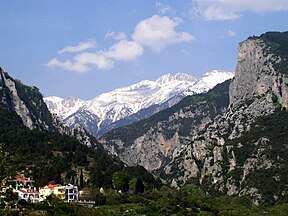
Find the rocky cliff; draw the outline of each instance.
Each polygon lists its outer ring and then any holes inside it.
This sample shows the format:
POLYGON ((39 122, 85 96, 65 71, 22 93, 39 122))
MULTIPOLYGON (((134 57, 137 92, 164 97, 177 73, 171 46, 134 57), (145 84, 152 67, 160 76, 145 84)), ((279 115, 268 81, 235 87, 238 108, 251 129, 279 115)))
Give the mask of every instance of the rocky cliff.
POLYGON ((288 45, 288 33, 269 32, 258 37, 252 37, 239 44, 238 62, 235 73, 235 77, 229 86, 228 82, 219 85, 207 93, 186 98, 175 106, 145 120, 124 128, 113 130, 102 137, 100 141, 111 152, 118 155, 121 159, 129 164, 140 164, 160 177, 175 187, 190 182, 201 185, 207 192, 232 194, 249 195, 256 201, 276 202, 285 198, 288 191, 286 179, 288 160, 285 154, 288 145, 287 130, 287 102, 288 86, 287 49, 282 49, 288 45))
POLYGON ((31 129, 37 128, 43 130, 50 130, 54 129, 52 117, 43 100, 42 96, 37 87, 32 87, 23 85, 20 80, 15 80, 6 73, 0 68, 0 102, 2 107, 5 107, 11 111, 9 112, 16 112, 21 119, 24 125, 31 129))
POLYGON ((115 172, 123 172, 131 179, 140 177, 144 185, 150 188, 155 187, 159 184, 150 172, 149 174, 143 167, 128 167, 121 161, 104 150, 102 146, 98 146, 95 138, 89 135, 80 125, 76 125, 72 130, 64 125, 57 117, 51 115, 44 102, 41 94, 36 87, 27 86, 9 76, 7 73, 0 70, 0 143, 5 153, 4 164, 5 171, 1 177, 7 177, 4 175, 17 175, 33 177, 37 187, 44 185, 53 180, 58 183, 71 182, 69 183, 77 184, 83 180, 87 185, 93 185, 93 187, 98 187, 113 188, 112 179, 115 172), (87 146, 95 147, 89 149, 87 146))
POLYGON ((180 147, 191 142, 190 138, 196 135, 209 122, 227 106, 229 102, 228 90, 230 81, 226 81, 226 82, 216 87, 206 94, 201 94, 196 96, 188 97, 184 99, 176 105, 169 109, 160 112, 148 119, 140 121, 126 127, 114 130, 104 135, 99 141, 112 152, 129 164, 138 164, 143 165, 147 170, 154 171, 164 166, 163 165, 164 161, 171 160, 180 147))
MULTIPOLYGON (((276 96, 281 106, 287 108, 288 104, 287 85, 287 74, 283 73, 275 68, 275 64, 284 61, 288 61, 285 59, 282 60, 282 56, 269 52, 270 49, 268 41, 267 43, 260 37, 258 38, 252 38, 245 41, 239 44, 238 65, 237 63, 236 71, 234 80, 230 87, 230 101, 231 105, 236 105, 240 103, 245 99, 256 98, 264 96, 272 96, 272 94, 276 96)), ((272 102, 271 101, 268 97, 268 101, 272 102)))
POLYGON ((38 129, 44 131, 58 131, 63 134, 69 135, 69 136, 77 138, 82 144, 89 146, 96 146, 97 142, 84 128, 77 124, 73 128, 69 128, 56 116, 51 114, 48 109, 38 88, 25 85, 19 80, 14 79, 6 72, 4 72, 0 67, 0 109, 8 109, 9 112, 17 114, 23 124, 30 129, 38 129))

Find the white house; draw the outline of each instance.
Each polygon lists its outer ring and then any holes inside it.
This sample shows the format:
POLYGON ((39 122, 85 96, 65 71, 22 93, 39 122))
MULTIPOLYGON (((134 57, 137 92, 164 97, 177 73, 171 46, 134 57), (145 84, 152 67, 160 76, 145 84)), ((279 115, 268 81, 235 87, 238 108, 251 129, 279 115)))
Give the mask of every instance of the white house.
POLYGON ((7 185, 11 185, 14 189, 18 190, 30 188, 34 187, 34 185, 35 181, 30 178, 20 177, 15 178, 17 179, 6 179, 4 183, 7 185))
POLYGON ((70 184, 65 185, 65 199, 69 202, 78 201, 79 196, 78 193, 78 186, 75 186, 69 183, 70 184))
POLYGON ((17 190, 18 194, 19 201, 20 200, 22 199, 28 201, 26 202, 30 202, 34 203, 42 201, 42 198, 41 200, 40 195, 38 191, 37 190, 29 189, 20 189, 22 190, 17 190))

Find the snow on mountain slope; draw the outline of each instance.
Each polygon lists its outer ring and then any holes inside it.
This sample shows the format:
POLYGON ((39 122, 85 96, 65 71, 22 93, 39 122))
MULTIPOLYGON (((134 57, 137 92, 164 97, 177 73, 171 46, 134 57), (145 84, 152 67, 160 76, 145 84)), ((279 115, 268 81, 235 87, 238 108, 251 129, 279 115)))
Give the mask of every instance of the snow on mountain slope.
POLYGON ((60 97, 54 96, 50 96, 52 97, 45 97, 44 100, 47 106, 51 113, 56 114, 63 119, 67 118, 67 117, 76 112, 86 103, 86 101, 73 97, 69 97, 66 99, 64 99, 60 97))
POLYGON ((189 74, 179 73, 173 76, 174 75, 169 74, 162 76, 155 81, 145 80, 130 86, 116 89, 110 92, 102 94, 91 100, 87 101, 72 97, 65 99, 55 96, 43 98, 45 101, 50 111, 56 114, 63 119, 64 122, 72 128, 77 123, 82 125, 92 134, 97 135, 97 131, 103 127, 138 112, 142 109, 147 108, 153 105, 160 105, 173 98, 176 96, 182 98, 188 95, 205 92, 215 86, 215 85, 233 77, 233 73, 214 70, 211 72, 204 74, 202 78, 198 80, 189 74))

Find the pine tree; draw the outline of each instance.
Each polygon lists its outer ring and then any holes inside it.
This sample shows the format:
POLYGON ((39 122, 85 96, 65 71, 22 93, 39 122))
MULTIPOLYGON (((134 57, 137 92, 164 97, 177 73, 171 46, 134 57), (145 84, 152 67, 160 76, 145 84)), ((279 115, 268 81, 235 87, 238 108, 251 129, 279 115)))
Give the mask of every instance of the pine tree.
POLYGON ((5 178, 6 174, 6 168, 5 163, 6 161, 4 149, 4 144, 2 143, 0 143, 0 184, 3 178, 5 178))
POLYGON ((80 188, 83 188, 84 186, 83 174, 83 170, 81 168, 80 177, 80 188))

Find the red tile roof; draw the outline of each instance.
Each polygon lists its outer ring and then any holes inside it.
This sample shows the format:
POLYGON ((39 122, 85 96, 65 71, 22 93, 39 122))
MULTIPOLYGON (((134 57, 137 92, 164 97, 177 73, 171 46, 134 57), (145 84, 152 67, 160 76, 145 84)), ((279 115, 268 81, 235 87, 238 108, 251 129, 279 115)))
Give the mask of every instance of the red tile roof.
POLYGON ((24 190, 19 190, 23 193, 35 194, 39 194, 40 193, 36 190, 26 190, 28 191, 24 190))

